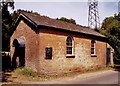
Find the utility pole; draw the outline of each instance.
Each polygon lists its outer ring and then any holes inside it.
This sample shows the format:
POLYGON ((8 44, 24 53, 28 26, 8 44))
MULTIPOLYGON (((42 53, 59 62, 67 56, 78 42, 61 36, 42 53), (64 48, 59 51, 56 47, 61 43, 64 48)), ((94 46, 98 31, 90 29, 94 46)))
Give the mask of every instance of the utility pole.
POLYGON ((88 26, 93 29, 98 28, 100 28, 100 22, 98 8, 98 1, 96 0, 88 0, 89 9, 88 20, 88 26))

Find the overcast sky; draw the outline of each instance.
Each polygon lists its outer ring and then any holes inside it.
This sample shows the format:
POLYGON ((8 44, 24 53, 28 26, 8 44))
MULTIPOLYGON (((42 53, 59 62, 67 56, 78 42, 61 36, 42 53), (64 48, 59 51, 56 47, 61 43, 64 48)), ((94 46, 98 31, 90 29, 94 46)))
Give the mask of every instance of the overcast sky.
MULTIPOLYGON (((32 10, 32 11, 40 13, 42 15, 48 16, 52 18, 58 18, 62 17, 71 18, 75 19, 78 25, 79 24, 85 26, 89 25, 88 24, 88 5, 87 1, 89 0, 84 0, 84 3, 83 0, 43 0, 45 1, 41 0, 26 0, 26 2, 22 0, 14 0, 15 2, 15 10, 20 9, 28 10, 32 10)), ((118 1, 120 0, 99 0, 99 8, 98 6, 99 11, 100 21, 102 22, 105 17, 108 17, 114 15, 116 13, 118 13, 118 1)))

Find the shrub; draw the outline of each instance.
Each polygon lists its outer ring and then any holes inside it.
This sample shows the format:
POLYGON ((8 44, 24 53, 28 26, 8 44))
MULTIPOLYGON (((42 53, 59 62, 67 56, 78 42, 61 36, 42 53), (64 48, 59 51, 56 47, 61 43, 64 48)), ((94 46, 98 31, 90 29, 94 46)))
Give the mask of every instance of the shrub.
POLYGON ((23 75, 30 76, 36 77, 35 76, 38 74, 35 72, 31 69, 27 68, 23 68, 22 71, 23 75))
POLYGON ((32 76, 33 77, 38 76, 36 75, 38 74, 31 69, 27 68, 23 68, 21 69, 19 68, 15 70, 15 73, 24 75, 28 76, 32 76))

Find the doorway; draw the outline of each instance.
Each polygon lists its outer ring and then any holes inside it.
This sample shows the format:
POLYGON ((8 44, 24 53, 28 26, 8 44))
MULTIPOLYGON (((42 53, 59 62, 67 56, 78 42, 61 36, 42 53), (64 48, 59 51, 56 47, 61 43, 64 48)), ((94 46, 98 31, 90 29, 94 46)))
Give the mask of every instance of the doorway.
POLYGON ((109 65, 110 63, 111 53, 111 49, 109 48, 107 48, 107 55, 106 64, 109 65))
POLYGON ((25 43, 24 39, 20 38, 16 39, 14 39, 13 42, 13 46, 15 49, 14 48, 14 53, 12 59, 12 68, 23 67, 25 66, 25 43))

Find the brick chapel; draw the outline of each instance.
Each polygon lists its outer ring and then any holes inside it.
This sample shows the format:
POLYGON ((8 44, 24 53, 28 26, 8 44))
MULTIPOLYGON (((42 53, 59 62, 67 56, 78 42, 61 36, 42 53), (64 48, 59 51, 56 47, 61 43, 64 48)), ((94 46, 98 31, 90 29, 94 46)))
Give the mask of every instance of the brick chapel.
POLYGON ((99 67, 103 67, 109 64, 113 63, 112 58, 113 55, 112 50, 110 46, 108 46, 107 39, 105 36, 87 27, 82 26, 69 23, 54 19, 45 16, 41 16, 30 13, 24 12, 22 12, 19 16, 14 26, 14 32, 11 37, 10 42, 11 48, 10 46, 11 59, 13 68, 17 66, 22 67, 27 67, 32 69, 35 71, 42 73, 50 73, 59 72, 57 73, 63 72, 79 70, 80 71, 81 70, 99 67))

